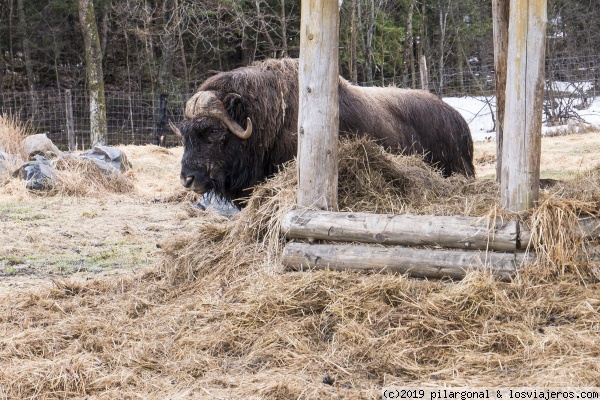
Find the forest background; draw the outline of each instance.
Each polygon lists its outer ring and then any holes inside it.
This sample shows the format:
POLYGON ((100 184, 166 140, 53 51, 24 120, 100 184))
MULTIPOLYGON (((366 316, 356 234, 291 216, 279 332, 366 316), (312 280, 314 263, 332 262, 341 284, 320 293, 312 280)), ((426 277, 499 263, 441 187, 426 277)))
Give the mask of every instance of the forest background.
MULTIPOLYGON (((133 110, 131 95, 146 96, 153 109, 145 119, 166 119, 157 115, 162 94, 171 94, 171 104, 177 106, 205 79, 219 71, 229 70, 269 57, 299 57, 300 2, 288 0, 59 0, 1 0, 0 12, 0 108, 12 106, 14 111, 26 108, 14 97, 16 93, 29 93, 34 112, 39 106, 40 90, 83 90, 95 84, 86 69, 95 64, 104 90, 128 94, 129 114, 140 114, 133 110), (94 47, 85 41, 91 36, 99 44, 98 51, 85 51, 94 47)), ((344 0, 340 9, 340 74, 355 83, 363 85, 393 85, 407 87, 421 87, 420 60, 425 56, 429 90, 440 95, 477 95, 494 93, 493 63, 492 0, 344 0)), ((547 81, 584 82, 577 90, 585 98, 585 92, 598 88, 600 51, 600 3, 596 0, 548 0, 547 81)), ((29 119, 32 113, 28 110, 22 119, 29 119)), ((131 131, 136 125, 131 116, 131 131)))

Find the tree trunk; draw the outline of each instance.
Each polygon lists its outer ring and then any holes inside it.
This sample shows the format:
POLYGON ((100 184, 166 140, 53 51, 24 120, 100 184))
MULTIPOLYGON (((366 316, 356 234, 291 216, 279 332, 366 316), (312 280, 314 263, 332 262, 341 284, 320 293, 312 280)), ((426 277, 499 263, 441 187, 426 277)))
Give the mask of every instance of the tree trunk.
POLYGON ((181 58, 182 66, 184 77, 184 91, 188 92, 189 88, 189 82, 190 82, 186 56, 186 54, 182 31, 181 12, 178 0, 175 0, 175 13, 178 38, 178 45, 180 49, 181 53, 181 58))
MULTIPOLYGON (((9 28, 8 32, 9 46, 9 52, 10 68, 11 70, 14 62, 13 53, 13 18, 14 4, 14 0, 10 0, 9 5, 9 11, 8 24, 9 28)), ((16 92, 14 75, 9 73, 10 85, 12 92, 16 92)), ((5 59, 5 64, 8 64, 8 63, 5 59)), ((7 65, 7 70, 9 69, 7 65)))
POLYGON ((287 35, 287 24, 286 17, 285 4, 285 0, 281 0, 281 15, 282 47, 282 56, 284 57, 288 57, 287 35))
POLYGON ((79 0, 78 4, 79 8, 79 16, 85 47, 85 55, 87 84, 89 92, 90 122, 90 138, 92 147, 98 145, 106 143, 107 128, 106 123, 106 103, 104 89, 101 48, 92 0, 79 0))
POLYGON ((357 84, 358 80, 357 71, 358 71, 357 64, 357 49, 356 14, 357 0, 352 0, 351 5, 351 25, 350 29, 351 35, 350 61, 350 65, 351 79, 352 83, 357 84))
POLYGON ((27 28, 27 24, 24 6, 24 0, 17 0, 19 32, 22 38, 22 47, 28 85, 28 89, 30 94, 32 105, 32 115, 37 114, 37 101, 35 93, 35 78, 33 68, 33 62, 31 56, 31 44, 29 40, 29 36, 30 32, 27 28))
POLYGON ((375 33, 375 5, 374 0, 370 0, 369 19, 369 23, 367 29, 367 57, 369 61, 368 80, 371 84, 374 79, 373 72, 373 68, 372 61, 374 61, 373 48, 373 40, 375 33))
POLYGON ((441 95, 445 84, 445 50, 446 44, 447 24, 447 20, 449 12, 448 10, 450 6, 449 4, 446 10, 442 1, 443 0, 438 0, 439 12, 439 19, 440 39, 439 44, 440 48, 439 61, 439 83, 438 94, 441 95))
POLYGON ((414 61, 414 40, 412 30, 413 32, 413 22, 414 8, 417 0, 410 0, 407 16, 406 31, 406 37, 405 44, 403 61, 404 65, 403 73, 406 87, 406 80, 410 74, 411 79, 410 86, 414 88, 415 86, 416 79, 414 61))
POLYGON ((163 5, 163 9, 164 23, 160 39, 161 57, 157 79, 158 91, 162 94, 167 93, 170 86, 173 68, 173 64, 177 42, 173 20, 173 9, 171 0, 166 0, 163 5))
POLYGON ((260 26, 260 31, 263 35, 267 41, 269 45, 269 50, 272 52, 271 57, 276 58, 276 47, 273 40, 268 31, 268 27, 264 19, 264 17, 260 7, 260 0, 255 0, 255 5, 257 16, 260 26))
POLYGON ((419 69, 421 82, 421 88, 427 87, 428 91, 428 82, 423 82, 424 74, 428 81, 428 74, 426 69, 423 69, 423 65, 424 61, 426 61, 424 44, 425 42, 425 24, 426 0, 422 0, 421 5, 421 23, 419 29, 418 54, 419 69))
POLYGON ((495 126, 496 136, 496 181, 500 181, 502 165, 503 129, 504 124, 505 102, 507 64, 508 30, 510 4, 510 0, 492 0, 493 18, 494 57, 495 83, 496 87, 495 91, 496 95, 496 122, 495 126))
POLYGON ((106 50, 108 39, 108 19, 109 21, 107 7, 103 7, 100 20, 100 36, 99 34, 100 40, 101 52, 103 59, 106 54, 106 50))
POLYGON ((154 118, 155 125, 154 140, 154 144, 161 146, 164 145, 164 139, 167 133, 166 113, 168 94, 170 90, 174 58, 177 45, 176 29, 174 25, 173 8, 172 0, 165 0, 163 4, 163 25, 162 34, 160 38, 161 50, 161 59, 157 79, 158 89, 155 95, 154 118))
POLYGON ((367 83, 367 85, 372 85, 373 77, 373 73, 371 63, 371 42, 370 23, 366 30, 367 31, 365 34, 365 29, 363 21, 362 4, 362 0, 357 0, 358 10, 357 8, 359 29, 361 36, 361 41, 363 53, 364 60, 364 79, 367 83))

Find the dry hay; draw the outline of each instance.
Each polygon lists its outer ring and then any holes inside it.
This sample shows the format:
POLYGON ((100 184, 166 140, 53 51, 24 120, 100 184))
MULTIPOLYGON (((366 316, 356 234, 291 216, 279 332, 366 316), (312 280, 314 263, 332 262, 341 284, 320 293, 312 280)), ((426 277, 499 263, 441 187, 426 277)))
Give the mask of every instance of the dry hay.
MULTIPOLYGON (((0 341, 0 393, 8 397, 64 398, 68 397, 119 398, 250 398, 273 399, 309 398, 380 399, 382 385, 524 386, 594 386, 600 381, 600 283, 577 262, 576 267, 543 263, 518 275, 512 282, 500 282, 487 273, 471 272, 460 282, 417 280, 395 275, 325 271, 283 273, 277 262, 283 243, 278 227, 282 215, 295 206, 295 165, 291 162, 272 180, 256 188, 244 211, 231 220, 209 213, 198 219, 198 229, 164 243, 162 263, 139 278, 85 282, 65 281, 39 293, 20 294, 0 302, 3 337, 0 341), (326 374, 334 380, 332 385, 322 383, 326 374), (539 274, 544 267, 560 273, 539 274)), ((370 142, 354 141, 341 145, 340 208, 346 210, 432 212, 477 215, 500 214, 495 182, 474 182, 459 178, 443 179, 430 168, 411 159, 388 156, 370 142), (353 165, 369 165, 371 176, 355 171, 353 165)), ((539 233, 536 245, 573 246, 569 240, 548 241, 567 227, 572 213, 598 213, 597 193, 580 194, 575 204, 560 195, 575 190, 564 185, 544 194, 544 202, 528 221, 539 233), (559 223, 551 221, 558 208, 568 216, 559 223)))
POLYGON ((17 168, 26 159, 26 155, 21 148, 20 144, 24 137, 29 134, 29 127, 21 123, 13 117, 0 115, 0 151, 8 154, 12 158, 6 161, 7 169, 6 173, 0 176, 0 185, 10 180, 10 172, 17 168))
POLYGON ((12 156, 8 171, 4 177, 0 177, 0 182, 3 192, 25 198, 30 194, 45 196, 52 196, 56 195, 67 196, 96 196, 108 193, 128 193, 134 189, 131 179, 135 173, 129 172, 125 174, 115 173, 104 173, 90 160, 67 155, 50 161, 56 172, 56 180, 52 189, 46 191, 28 192, 20 177, 13 178, 9 175, 27 160, 27 155, 23 153, 20 143, 30 132, 29 128, 13 118, 0 116, 0 150, 5 152, 12 156))
POLYGON ((53 162, 57 176, 55 188, 51 194, 59 194, 65 196, 97 196, 103 193, 126 193, 132 191, 134 187, 130 179, 133 173, 129 171, 123 174, 118 171, 111 173, 103 172, 92 160, 72 157, 58 159, 53 162))

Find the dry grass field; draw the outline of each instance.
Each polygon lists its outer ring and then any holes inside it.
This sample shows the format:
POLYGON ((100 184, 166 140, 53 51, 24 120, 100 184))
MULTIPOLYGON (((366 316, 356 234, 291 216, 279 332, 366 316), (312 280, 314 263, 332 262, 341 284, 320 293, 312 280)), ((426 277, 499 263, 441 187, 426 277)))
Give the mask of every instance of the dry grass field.
MULTIPOLYGON (((578 239, 572 223, 575 216, 600 213, 600 132, 543 139, 542 176, 565 180, 543 192, 540 205, 524 218, 535 234, 538 259, 510 282, 500 282, 485 272, 471 272, 460 282, 422 280, 387 274, 324 271, 284 272, 279 262, 283 241, 278 230, 281 216, 294 206, 294 165, 289 166, 270 182, 256 189, 245 210, 231 220, 188 206, 193 197, 182 191, 177 177, 182 148, 167 150, 153 146, 122 146, 134 168, 126 174, 127 184, 117 189, 114 183, 75 190, 67 184, 46 195, 28 193, 21 181, 0 176, 0 321, 0 399, 119 399, 324 399, 378 399, 384 386, 598 386, 600 382, 600 263, 595 242, 585 243, 578 239)), ((476 143, 477 181, 454 178, 446 180, 414 158, 388 157, 367 141, 343 143, 340 166, 340 202, 343 210, 516 217, 498 207, 498 187, 492 179, 494 143, 476 143)))

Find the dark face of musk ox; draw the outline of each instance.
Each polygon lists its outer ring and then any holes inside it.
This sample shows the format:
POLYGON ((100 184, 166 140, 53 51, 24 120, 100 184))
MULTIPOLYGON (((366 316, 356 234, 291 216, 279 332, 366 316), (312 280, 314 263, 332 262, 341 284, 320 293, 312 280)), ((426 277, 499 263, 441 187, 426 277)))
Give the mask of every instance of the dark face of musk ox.
POLYGON ((245 141, 232 134, 226 126, 218 119, 209 117, 197 119, 185 120, 179 124, 178 128, 183 138, 184 148, 181 168, 180 181, 185 188, 194 191, 199 194, 204 194, 211 191, 224 198, 231 200, 243 196, 244 183, 247 178, 243 166, 246 159, 245 148, 245 141))

